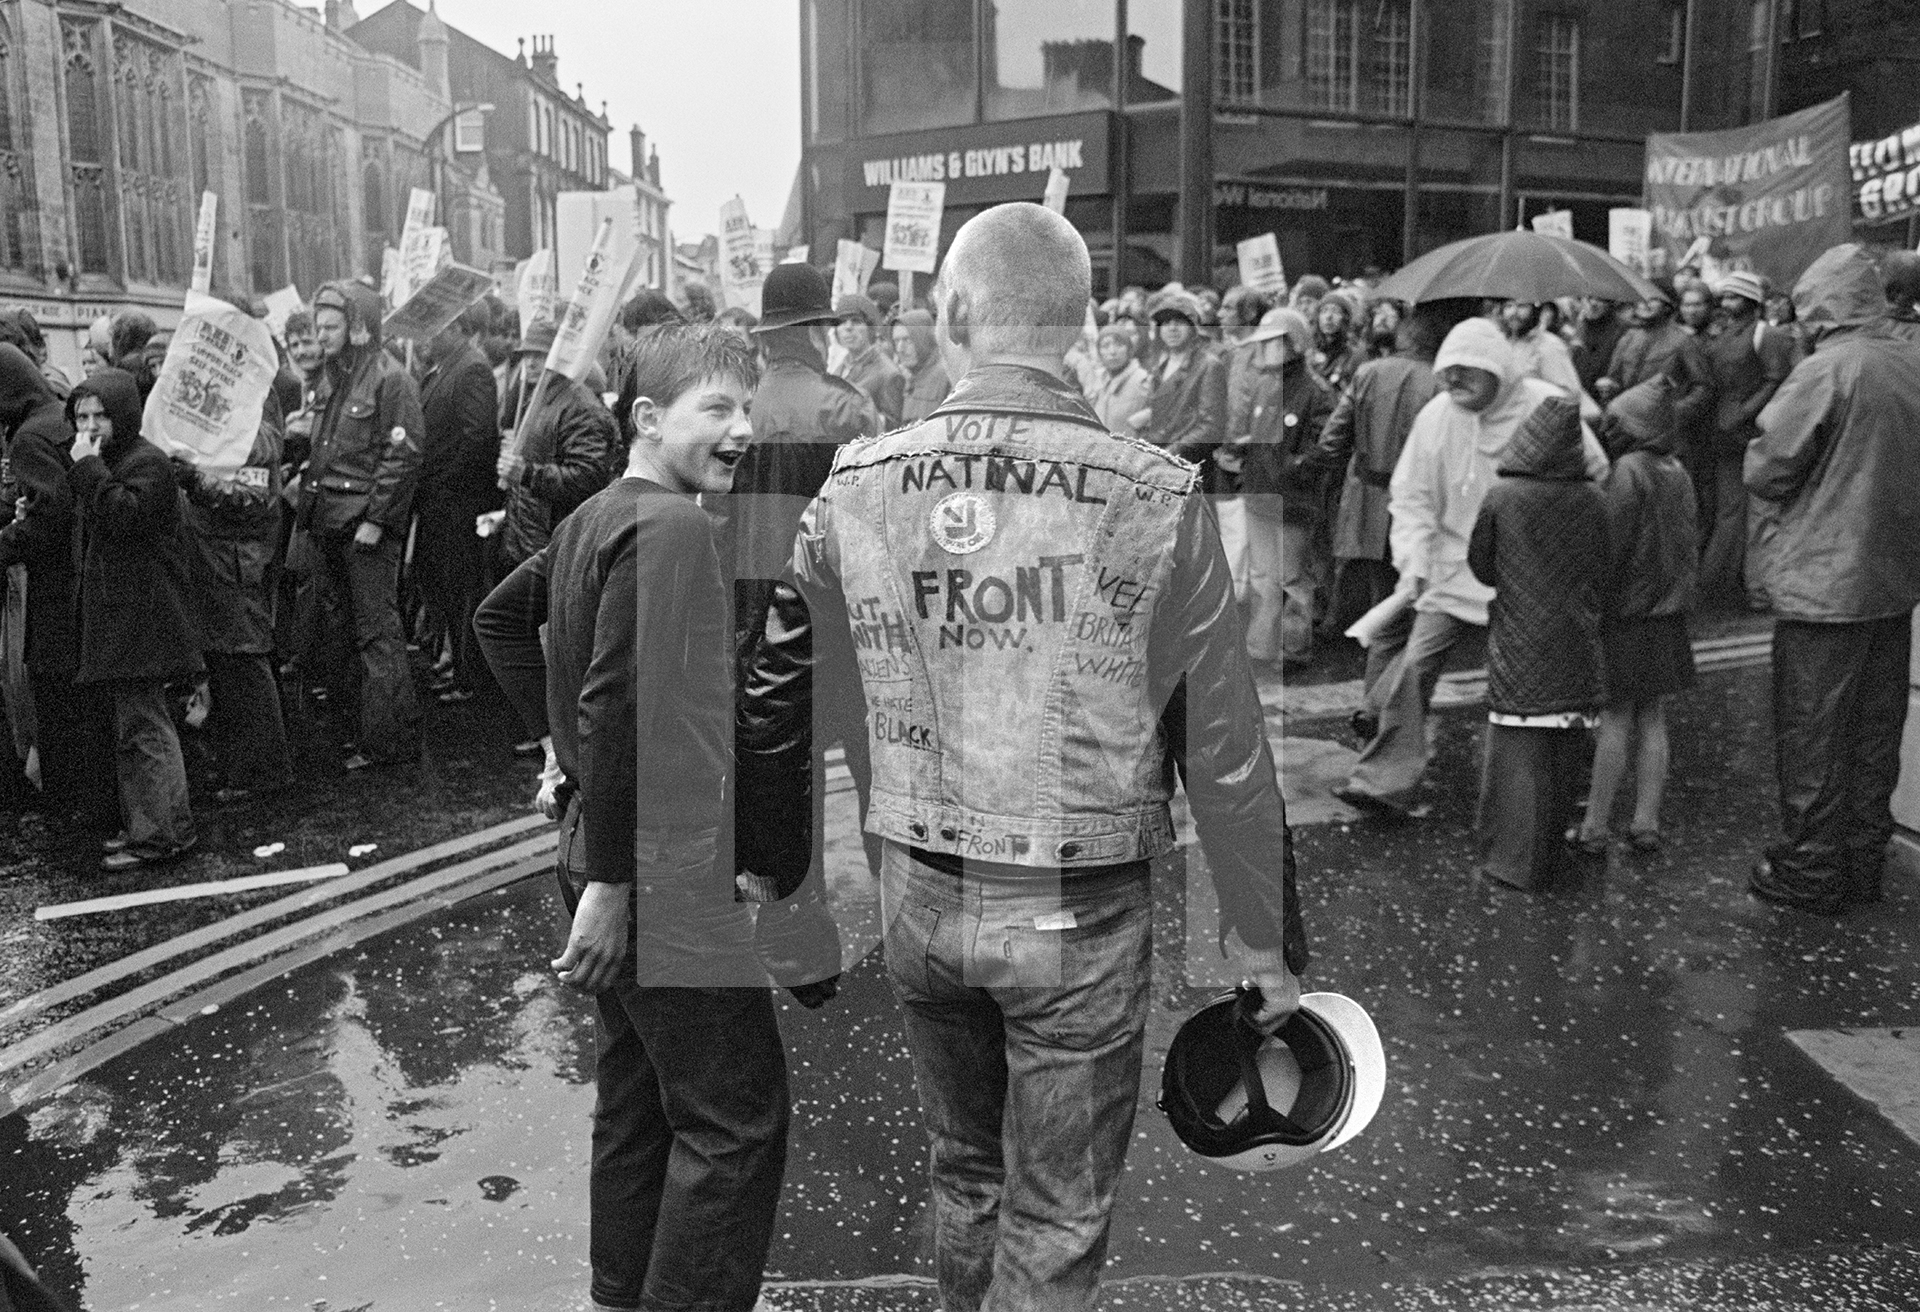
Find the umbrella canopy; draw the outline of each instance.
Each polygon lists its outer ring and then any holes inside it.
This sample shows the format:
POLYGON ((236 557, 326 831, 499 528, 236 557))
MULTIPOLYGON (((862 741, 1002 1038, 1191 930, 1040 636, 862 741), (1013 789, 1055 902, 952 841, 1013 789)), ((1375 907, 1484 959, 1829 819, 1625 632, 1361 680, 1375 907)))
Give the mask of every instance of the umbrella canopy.
POLYGON ((1486 298, 1539 303, 1563 297, 1592 297, 1608 301, 1636 303, 1663 296, 1654 285, 1603 250, 1590 244, 1527 231, 1493 233, 1452 243, 1416 259, 1375 287, 1370 296, 1415 304, 1456 298, 1486 298))

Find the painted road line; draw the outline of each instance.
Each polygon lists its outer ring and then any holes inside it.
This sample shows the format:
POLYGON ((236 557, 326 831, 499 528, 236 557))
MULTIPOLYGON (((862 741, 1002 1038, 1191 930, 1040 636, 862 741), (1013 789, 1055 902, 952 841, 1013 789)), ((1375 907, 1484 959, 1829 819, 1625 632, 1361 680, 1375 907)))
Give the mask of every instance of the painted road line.
POLYGON ((88 1008, 0 1050, 0 1074, 17 1069, 85 1038, 88 1034, 132 1016, 235 969, 251 966, 263 957, 373 913, 416 900, 517 862, 549 860, 555 840, 549 833, 306 918, 197 961, 173 973, 88 1008))
POLYGON ((223 880, 179 885, 68 903, 41 906, 35 910, 34 920, 45 921, 115 911, 166 902, 196 899, 300 883, 309 883, 338 878, 351 872, 347 864, 340 862, 223 880))
POLYGON ((0 1089, 0 1119, 54 1094, 105 1063, 202 1016, 212 1014, 231 1001, 294 970, 378 934, 512 882, 549 870, 549 858, 542 856, 483 876, 449 892, 419 900, 377 917, 357 921, 304 948, 272 958, 118 1030, 12 1087, 0 1089))
POLYGON ((1912 1027, 1789 1031, 1785 1036, 1838 1082, 1870 1104, 1909 1139, 1920 1144, 1920 1026, 1912 1027))
POLYGON ((0 1010, 0 1031, 62 1004, 258 926, 324 904, 444 858, 464 854, 552 824, 536 813, 370 865, 350 876, 263 905, 178 936, 12 1002, 0 1010))

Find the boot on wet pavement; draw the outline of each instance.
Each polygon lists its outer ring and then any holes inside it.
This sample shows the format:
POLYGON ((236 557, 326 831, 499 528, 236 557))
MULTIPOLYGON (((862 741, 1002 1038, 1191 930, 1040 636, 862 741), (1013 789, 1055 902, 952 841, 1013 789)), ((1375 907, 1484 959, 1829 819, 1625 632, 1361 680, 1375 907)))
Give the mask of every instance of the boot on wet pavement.
POLYGON ((1748 882, 1749 892, 1762 900, 1781 907, 1821 915, 1837 915, 1849 906, 1852 881, 1842 872, 1790 871, 1777 866, 1771 858, 1763 858, 1753 866, 1748 882))

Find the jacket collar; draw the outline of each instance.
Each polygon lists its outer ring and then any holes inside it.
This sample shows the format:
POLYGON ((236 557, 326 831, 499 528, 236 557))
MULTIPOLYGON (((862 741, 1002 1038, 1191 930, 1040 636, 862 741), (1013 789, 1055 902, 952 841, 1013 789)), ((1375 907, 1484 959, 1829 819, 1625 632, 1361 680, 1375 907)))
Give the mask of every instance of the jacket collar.
POLYGON ((959 382, 944 402, 930 413, 929 418, 956 413, 996 412, 1075 421, 1106 431, 1104 425, 1078 390, 1048 372, 1020 365, 991 364, 973 368, 959 382))

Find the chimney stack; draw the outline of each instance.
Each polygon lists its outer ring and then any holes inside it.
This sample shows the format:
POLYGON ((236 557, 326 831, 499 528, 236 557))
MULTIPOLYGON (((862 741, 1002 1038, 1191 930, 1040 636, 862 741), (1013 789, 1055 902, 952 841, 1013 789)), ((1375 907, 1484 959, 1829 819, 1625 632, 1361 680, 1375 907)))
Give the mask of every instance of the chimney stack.
POLYGON ((360 22, 353 0, 325 0, 324 11, 325 24, 329 29, 344 30, 360 22))
POLYGON ((548 35, 544 37, 534 36, 533 41, 532 72, 536 75, 557 87, 557 56, 554 49, 554 36, 548 35))
POLYGON ((631 172, 635 179, 646 179, 647 142, 645 133, 635 124, 630 131, 631 172))

